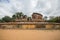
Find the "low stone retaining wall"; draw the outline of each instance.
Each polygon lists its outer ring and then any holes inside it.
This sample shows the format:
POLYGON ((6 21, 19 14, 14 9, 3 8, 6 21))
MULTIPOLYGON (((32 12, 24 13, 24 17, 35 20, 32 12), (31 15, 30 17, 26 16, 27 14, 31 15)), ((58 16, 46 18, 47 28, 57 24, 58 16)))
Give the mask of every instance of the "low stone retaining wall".
POLYGON ((53 28, 57 29, 55 28, 60 29, 60 23, 49 23, 37 22, 19 22, 21 23, 18 22, 14 23, 14 24, 10 22, 10 23, 5 24, 7 23, 0 23, 0 28, 9 28, 13 29, 13 28, 26 29, 31 29, 40 28, 51 29, 55 29, 53 28))

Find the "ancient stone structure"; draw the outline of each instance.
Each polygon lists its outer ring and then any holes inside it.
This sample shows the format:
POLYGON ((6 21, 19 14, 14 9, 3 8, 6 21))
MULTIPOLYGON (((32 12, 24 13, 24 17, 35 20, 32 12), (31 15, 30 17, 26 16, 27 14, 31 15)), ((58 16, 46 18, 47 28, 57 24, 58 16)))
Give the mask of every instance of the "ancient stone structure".
POLYGON ((44 22, 43 17, 43 15, 38 13, 33 13, 32 16, 32 21, 39 22, 44 22))
POLYGON ((29 18, 25 15, 21 17, 21 19, 16 18, 15 21, 18 22, 26 22, 30 21, 35 22, 44 22, 43 17, 43 15, 39 13, 33 13, 31 18, 30 16, 29 18))
POLYGON ((18 29, 16 28, 21 29, 37 29, 35 28, 39 29, 44 28, 45 29, 49 29, 60 28, 60 23, 55 23, 43 22, 10 22, 6 23, 0 23, 0 28, 4 28, 13 29, 18 29))
POLYGON ((42 19, 43 15, 38 13, 33 13, 32 15, 32 19, 42 19))
POLYGON ((16 28, 21 29, 31 29, 42 28, 49 29, 56 28, 60 28, 60 23, 54 23, 44 22, 43 17, 44 16, 38 13, 33 13, 32 15, 32 19, 30 16, 28 19, 26 15, 23 16, 19 19, 17 19, 16 17, 15 22, 10 22, 6 23, 8 22, 2 23, 0 23, 0 28, 4 28, 9 29, 10 28, 11 29, 15 28, 14 29, 16 28))

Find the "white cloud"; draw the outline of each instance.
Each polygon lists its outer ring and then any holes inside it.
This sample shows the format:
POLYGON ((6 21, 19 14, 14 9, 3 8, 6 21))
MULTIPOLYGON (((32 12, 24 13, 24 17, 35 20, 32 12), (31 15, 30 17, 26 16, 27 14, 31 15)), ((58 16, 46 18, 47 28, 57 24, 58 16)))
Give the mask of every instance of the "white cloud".
POLYGON ((12 14, 9 12, 11 10, 9 5, 5 4, 1 4, 3 5, 0 5, 1 7, 0 8, 0 12, 3 16, 3 14, 8 15, 12 14), (8 6, 9 6, 9 7, 8 8, 8 6))
POLYGON ((45 16, 49 16, 53 15, 53 17, 55 13, 57 16, 60 12, 59 13, 60 7, 59 5, 60 1, 58 0, 1 0, 0 3, 0 15, 4 16, 7 15, 12 16, 15 12, 19 12, 22 11, 23 13, 28 15, 29 16, 34 12, 39 12, 40 13, 41 11, 41 14, 45 15, 43 16, 47 15, 45 16), (57 13, 58 13, 58 14, 57 15, 57 13))

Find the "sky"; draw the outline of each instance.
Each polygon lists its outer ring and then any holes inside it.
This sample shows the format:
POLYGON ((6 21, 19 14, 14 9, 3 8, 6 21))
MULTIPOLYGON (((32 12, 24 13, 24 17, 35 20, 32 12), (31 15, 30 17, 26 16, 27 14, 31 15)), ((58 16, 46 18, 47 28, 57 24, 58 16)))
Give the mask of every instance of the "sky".
POLYGON ((36 12, 42 14, 44 16, 49 16, 47 17, 52 16, 60 16, 60 0, 0 0, 0 18, 4 17, 5 16, 10 16, 10 17, 17 12, 22 12, 26 15, 31 16, 33 12, 36 12))

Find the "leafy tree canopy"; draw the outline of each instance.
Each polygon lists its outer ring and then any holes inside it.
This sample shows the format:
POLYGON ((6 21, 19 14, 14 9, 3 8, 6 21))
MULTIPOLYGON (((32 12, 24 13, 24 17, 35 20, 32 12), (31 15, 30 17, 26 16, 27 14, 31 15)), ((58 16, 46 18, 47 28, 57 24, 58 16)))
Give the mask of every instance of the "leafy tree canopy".
POLYGON ((17 18, 20 19, 18 18, 23 18, 21 17, 25 15, 21 12, 17 12, 11 17, 15 19, 17 18))
POLYGON ((49 19, 48 22, 55 22, 60 23, 60 17, 56 17, 49 19))
POLYGON ((6 16, 1 19, 5 22, 9 22, 12 21, 12 18, 8 16, 6 16))

